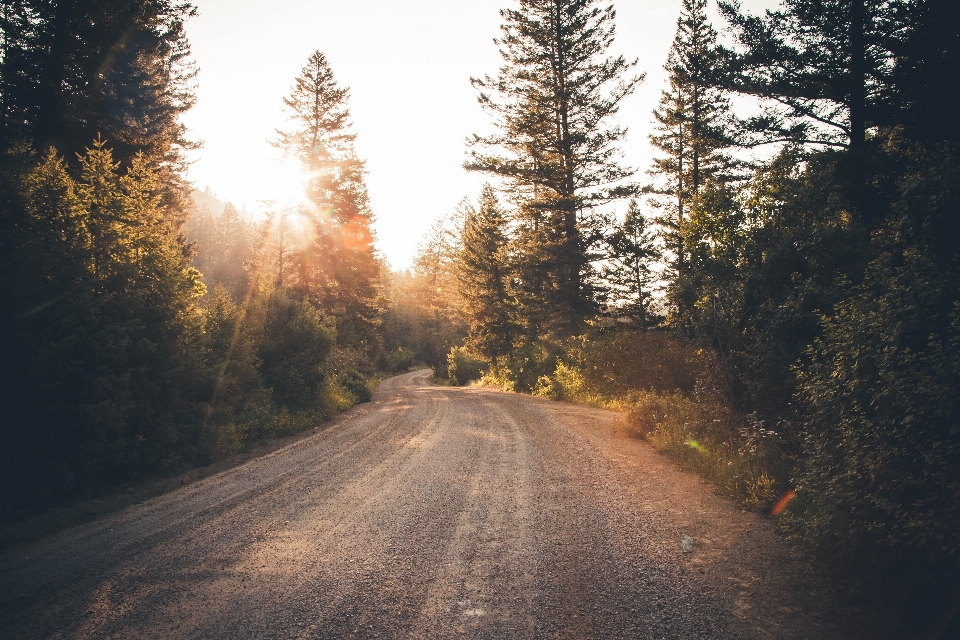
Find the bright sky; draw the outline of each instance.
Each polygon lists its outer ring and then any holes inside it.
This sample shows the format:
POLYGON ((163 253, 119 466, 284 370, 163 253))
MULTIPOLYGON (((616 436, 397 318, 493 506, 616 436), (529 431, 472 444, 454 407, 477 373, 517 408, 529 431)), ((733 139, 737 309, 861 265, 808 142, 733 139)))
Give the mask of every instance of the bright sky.
MULTIPOLYGON (((512 0, 196 0, 200 14, 186 25, 198 68, 197 105, 183 117, 193 139, 203 140, 204 147, 194 154, 189 176, 199 190, 208 187, 222 200, 256 211, 258 199, 279 198, 285 181, 277 150, 268 144, 285 124, 282 102, 311 52, 320 49, 327 57, 340 86, 348 86, 358 155, 367 161, 367 182, 376 219, 378 246, 394 268, 408 268, 418 242, 434 220, 451 212, 465 196, 475 200, 486 177, 462 170, 467 135, 490 132, 490 118, 480 109, 469 76, 496 75, 502 60, 492 39, 500 34, 499 8, 510 5, 512 0)), ((652 128, 652 112, 665 85, 664 63, 675 32, 681 0, 622 0, 617 3, 617 38, 612 52, 639 59, 637 70, 648 75, 636 93, 623 102, 617 123, 630 129, 623 149, 625 163, 640 170, 639 178, 649 166, 652 153, 647 137, 652 128)), ((750 12, 777 5, 776 0, 743 0, 741 5, 750 12)))

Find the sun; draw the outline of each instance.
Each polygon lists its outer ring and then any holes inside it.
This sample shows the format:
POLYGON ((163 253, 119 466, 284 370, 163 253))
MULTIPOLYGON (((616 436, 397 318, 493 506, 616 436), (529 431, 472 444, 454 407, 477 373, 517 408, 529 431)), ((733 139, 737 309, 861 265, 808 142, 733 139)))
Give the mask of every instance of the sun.
POLYGON ((309 179, 296 162, 289 160, 266 162, 260 177, 262 182, 261 187, 262 199, 272 201, 282 206, 293 204, 304 203, 306 199, 305 190, 309 179))

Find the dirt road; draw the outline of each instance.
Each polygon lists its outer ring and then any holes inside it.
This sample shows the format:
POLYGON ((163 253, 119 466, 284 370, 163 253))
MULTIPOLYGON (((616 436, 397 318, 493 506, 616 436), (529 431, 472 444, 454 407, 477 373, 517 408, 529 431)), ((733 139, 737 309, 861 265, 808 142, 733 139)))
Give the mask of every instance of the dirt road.
POLYGON ((0 554, 0 635, 5 638, 447 638, 839 638, 839 614, 828 607, 803 562, 773 532, 768 520, 742 511, 641 443, 615 434, 613 413, 483 389, 439 387, 422 371, 384 381, 374 398, 329 428, 274 453, 92 523, 0 554), (694 537, 694 552, 682 553, 681 536, 694 537))

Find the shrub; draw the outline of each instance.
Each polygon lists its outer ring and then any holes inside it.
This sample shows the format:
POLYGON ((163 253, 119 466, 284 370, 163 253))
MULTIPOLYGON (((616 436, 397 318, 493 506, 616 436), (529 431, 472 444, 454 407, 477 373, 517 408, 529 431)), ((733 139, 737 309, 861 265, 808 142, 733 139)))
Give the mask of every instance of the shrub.
POLYGON ((576 367, 558 362, 552 376, 540 376, 534 394, 540 396, 558 400, 587 402, 585 384, 582 374, 576 367))
POLYGON ((447 371, 451 383, 457 386, 463 386, 471 381, 480 379, 482 375, 485 363, 478 359, 470 355, 465 347, 453 347, 447 357, 448 362, 447 371))
POLYGON ((414 365, 414 354, 412 350, 402 347, 398 347, 386 355, 386 367, 389 372, 400 373, 407 371, 414 365))
POLYGON ((758 510, 769 508, 786 489, 789 466, 781 451, 778 437, 753 416, 743 416, 724 404, 704 399, 700 400, 691 399, 678 392, 663 394, 652 392, 634 392, 624 400, 624 428, 630 435, 646 438, 654 447, 675 459, 684 467, 713 480, 747 507, 758 510))
POLYGON ((555 373, 559 357, 567 354, 558 344, 545 343, 531 343, 517 347, 508 356, 504 356, 489 364, 480 382, 484 385, 496 386, 508 392, 536 393, 544 377, 549 378, 555 373))
POLYGON ((586 386, 594 392, 611 397, 624 395, 634 391, 654 391, 662 393, 680 392, 689 397, 695 394, 725 396, 726 392, 717 360, 713 353, 685 342, 664 331, 654 330, 619 329, 584 337, 581 346, 571 354, 582 374, 586 386))
POLYGON ((865 283, 852 289, 851 294, 824 323, 824 335, 811 349, 811 365, 801 372, 799 400, 805 410, 804 453, 795 499, 785 512, 785 525, 798 536, 812 541, 830 557, 854 559, 882 567, 893 589, 927 578, 922 573, 960 575, 960 310, 960 294, 955 273, 938 269, 927 256, 918 253, 887 260, 882 257, 870 266, 865 283))
POLYGON ((371 401, 372 393, 368 385, 365 377, 355 370, 348 370, 337 375, 337 384, 355 397, 357 402, 362 403, 371 401))
POLYGON ((267 303, 262 340, 258 353, 266 381, 273 390, 274 398, 277 403, 290 409, 313 408, 319 401, 319 392, 325 377, 325 363, 334 345, 336 333, 333 323, 306 301, 298 302, 292 293, 285 291, 274 291, 267 303))
POLYGON ((483 386, 489 386, 498 388, 506 392, 513 392, 517 391, 515 382, 509 370, 504 367, 498 367, 494 362, 479 379, 479 384, 483 386))

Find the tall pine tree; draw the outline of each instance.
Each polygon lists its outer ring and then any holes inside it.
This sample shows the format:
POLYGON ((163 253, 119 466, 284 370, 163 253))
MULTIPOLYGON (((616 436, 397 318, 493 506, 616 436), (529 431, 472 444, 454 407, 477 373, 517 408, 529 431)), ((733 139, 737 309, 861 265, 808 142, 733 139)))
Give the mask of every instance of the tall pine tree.
POLYGON ((497 41, 504 63, 497 78, 472 79, 483 107, 497 118, 498 133, 485 137, 473 136, 466 168, 502 177, 518 205, 521 231, 531 235, 521 246, 529 269, 523 270, 531 325, 540 330, 566 335, 580 331, 598 308, 591 280, 595 274, 592 264, 601 234, 594 213, 597 207, 636 193, 636 186, 628 182, 634 171, 619 164, 616 143, 622 139, 626 131, 607 122, 641 78, 628 75, 635 62, 606 55, 615 35, 613 6, 601 8, 596 0, 521 0, 517 9, 501 9, 503 36, 497 41))
POLYGON ((309 175, 306 195, 311 204, 306 214, 310 221, 312 242, 298 255, 298 278, 294 286, 337 319, 340 345, 367 351, 377 346, 375 329, 380 320, 381 306, 379 263, 375 253, 372 225, 374 219, 364 178, 366 165, 356 155, 353 145, 356 135, 350 131, 348 106, 349 90, 338 85, 326 57, 318 51, 312 54, 298 76, 291 94, 284 100, 294 127, 288 131, 278 131, 277 145, 298 159, 309 175))
MULTIPOLYGON (((708 181, 732 179, 735 165, 727 150, 731 143, 724 129, 729 123, 729 101, 713 80, 720 59, 715 33, 706 16, 706 0, 683 0, 675 38, 665 68, 669 74, 669 89, 664 91, 654 115, 657 122, 656 131, 649 139, 661 155, 654 159, 654 167, 648 172, 656 180, 652 190, 657 196, 652 203, 662 211, 659 222, 665 231, 666 243, 673 256, 671 264, 673 281, 690 279, 690 247, 685 246, 685 226, 689 221, 691 209, 708 181)), ((671 295, 671 301, 680 316, 688 315, 691 301, 682 296, 671 295)))
POLYGON ((100 140, 80 158, 81 179, 73 180, 62 161, 51 151, 40 164, 21 176, 18 223, 2 235, 5 248, 0 286, 7 303, 2 348, 18 354, 19 394, 3 398, 15 417, 10 428, 10 456, 2 466, 25 491, 13 500, 41 500, 139 474, 190 455, 199 413, 194 394, 202 382, 195 346, 196 301, 204 293, 199 273, 188 265, 176 230, 164 216, 161 179, 142 155, 133 156, 130 166, 121 174, 110 150, 100 140))
POLYGON ((478 208, 467 218, 462 235, 462 243, 457 262, 457 272, 461 295, 470 326, 467 341, 471 348, 487 362, 495 363, 502 357, 509 356, 520 333, 516 320, 516 303, 510 291, 511 268, 507 242, 507 216, 502 210, 491 186, 487 183, 481 192, 478 208))
POLYGON ((655 229, 643 214, 637 201, 633 199, 630 203, 623 222, 608 239, 610 247, 611 259, 604 271, 605 280, 610 287, 615 313, 631 319, 639 327, 646 328, 657 322, 651 309, 658 278, 652 267, 661 257, 661 252, 657 246, 655 229))
POLYGON ((196 13, 191 3, 165 0, 20 0, 4 3, 0 21, 3 51, 0 57, 0 146, 6 148, 24 138, 42 150, 54 145, 68 160, 83 152, 91 139, 101 137, 109 142, 122 166, 128 166, 136 154, 141 152, 160 174, 165 215, 178 227, 187 220, 189 188, 180 175, 184 167, 182 152, 191 146, 179 117, 193 105, 192 81, 195 75, 184 25, 196 13))
POLYGON ((757 16, 742 13, 736 0, 720 1, 721 12, 730 24, 740 52, 730 52, 728 86, 739 92, 760 98, 765 104, 764 114, 746 121, 744 144, 753 145, 782 141, 808 145, 862 149, 869 129, 886 124, 890 114, 884 107, 886 92, 895 63, 893 45, 904 36, 906 11, 902 7, 917 2, 892 0, 785 0, 781 9, 757 16))

